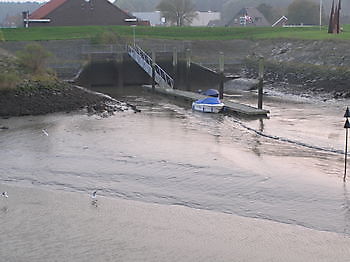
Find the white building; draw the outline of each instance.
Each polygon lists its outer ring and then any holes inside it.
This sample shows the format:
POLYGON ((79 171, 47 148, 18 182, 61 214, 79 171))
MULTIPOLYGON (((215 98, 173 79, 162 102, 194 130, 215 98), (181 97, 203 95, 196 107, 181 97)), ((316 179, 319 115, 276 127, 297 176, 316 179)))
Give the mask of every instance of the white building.
POLYGON ((154 12, 133 12, 132 15, 142 20, 149 21, 151 26, 164 26, 166 23, 165 19, 162 15, 160 11, 156 11, 154 12))
MULTIPOLYGON (((133 12, 132 15, 142 20, 144 20, 149 21, 151 26, 163 26, 167 25, 165 18, 162 15, 160 11, 157 11, 153 12, 133 12)), ((220 12, 210 12, 212 11, 205 12, 201 12, 197 11, 196 13, 197 15, 193 20, 190 26, 208 26, 208 25, 210 21, 219 20, 221 19, 221 15, 220 12)))
POLYGON ((201 12, 197 11, 197 17, 192 21, 191 26, 208 26, 209 22, 212 21, 217 20, 221 20, 221 16, 220 12, 210 12, 212 11, 205 12, 201 12))

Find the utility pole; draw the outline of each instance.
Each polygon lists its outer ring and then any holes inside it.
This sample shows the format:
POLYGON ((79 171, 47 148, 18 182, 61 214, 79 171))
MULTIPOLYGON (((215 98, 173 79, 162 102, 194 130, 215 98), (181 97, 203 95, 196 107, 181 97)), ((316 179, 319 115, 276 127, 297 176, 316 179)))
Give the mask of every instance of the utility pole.
POLYGON ((319 17, 319 25, 321 31, 322 23, 322 0, 320 0, 320 4, 319 17))
POLYGON ((136 34, 135 29, 136 31, 136 25, 131 25, 131 26, 133 29, 133 44, 134 48, 136 44, 136 34))

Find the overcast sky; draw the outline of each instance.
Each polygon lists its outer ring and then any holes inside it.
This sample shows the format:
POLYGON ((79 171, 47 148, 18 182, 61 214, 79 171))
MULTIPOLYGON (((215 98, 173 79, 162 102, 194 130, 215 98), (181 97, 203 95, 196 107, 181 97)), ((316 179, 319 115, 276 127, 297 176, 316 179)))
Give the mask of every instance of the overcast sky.
POLYGON ((44 2, 48 2, 46 1, 41 0, 35 1, 21 0, 0 0, 0 2, 37 2, 41 3, 44 2))
MULTIPOLYGON (((0 0, 0 2, 36 2, 40 3, 47 2, 50 0, 37 0, 33 1, 23 0, 0 0)), ((109 0, 110 2, 114 2, 113 0, 109 0)))

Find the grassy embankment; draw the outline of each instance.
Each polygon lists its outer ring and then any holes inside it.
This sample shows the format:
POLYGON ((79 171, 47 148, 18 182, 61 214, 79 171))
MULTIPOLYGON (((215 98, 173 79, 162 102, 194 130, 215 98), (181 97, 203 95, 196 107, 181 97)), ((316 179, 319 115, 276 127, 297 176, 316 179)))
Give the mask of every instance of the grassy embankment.
POLYGON ((37 88, 38 84, 50 87, 51 86, 57 86, 57 79, 54 72, 45 67, 46 59, 52 55, 41 46, 35 43, 26 46, 24 49, 16 53, 16 56, 9 55, 5 52, 0 50, 0 92, 8 92, 15 89, 28 89, 37 88))
MULTIPOLYGON (((321 30, 317 27, 292 28, 250 27, 197 27, 135 27, 135 33, 137 38, 150 38, 167 39, 190 40, 218 40, 241 39, 274 39, 278 38, 293 39, 318 40, 339 39, 350 40, 350 25, 344 25, 344 32, 338 35, 328 34, 325 26, 321 30)), ((98 34, 105 31, 110 31, 114 32, 121 37, 126 37, 130 39, 133 37, 133 28, 129 26, 83 26, 79 27, 75 26, 67 27, 41 27, 6 29, 2 29, 3 39, 6 41, 24 41, 47 40, 81 39, 94 37, 98 34)))
POLYGON ((68 83, 59 80, 53 71, 49 70, 46 66, 46 59, 52 55, 37 43, 30 43, 22 50, 17 52, 15 56, 8 54, 0 49, 0 117, 46 114, 47 113, 76 110, 88 106, 93 108, 94 112, 103 112, 108 109, 109 114, 110 113, 120 109, 113 106, 109 108, 105 103, 105 98, 91 94, 79 89, 75 88, 68 83))

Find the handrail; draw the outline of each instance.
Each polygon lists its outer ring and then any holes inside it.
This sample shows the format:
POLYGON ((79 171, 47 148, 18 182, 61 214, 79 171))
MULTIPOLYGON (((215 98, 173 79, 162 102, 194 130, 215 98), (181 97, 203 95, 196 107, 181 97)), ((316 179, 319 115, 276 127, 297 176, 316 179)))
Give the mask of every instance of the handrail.
MULTIPOLYGON (((153 62, 151 57, 139 47, 137 45, 131 46, 129 45, 127 48, 129 55, 147 72, 151 77, 152 75, 152 62, 153 62)), ((166 73, 158 64, 154 63, 155 73, 155 80, 160 86, 174 88, 174 81, 171 76, 166 73)))

